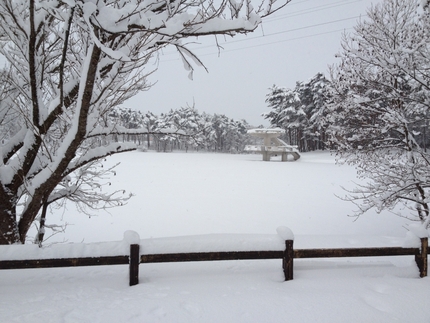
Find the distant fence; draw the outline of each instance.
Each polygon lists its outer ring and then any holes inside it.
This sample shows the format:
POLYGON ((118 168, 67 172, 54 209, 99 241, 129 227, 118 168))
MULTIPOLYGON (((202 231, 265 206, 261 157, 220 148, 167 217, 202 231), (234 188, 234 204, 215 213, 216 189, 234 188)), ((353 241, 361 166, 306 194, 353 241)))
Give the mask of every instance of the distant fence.
POLYGON ((48 268, 84 266, 111 265, 129 265, 129 286, 137 285, 139 281, 139 264, 152 263, 205 261, 240 260, 249 260, 282 259, 282 264, 284 275, 286 281, 293 279, 293 271, 294 259, 313 258, 363 257, 400 256, 415 256, 415 260, 421 277, 427 276, 428 263, 427 260, 429 252, 428 243, 428 238, 421 238, 421 248, 415 248, 391 247, 373 248, 347 248, 325 249, 293 249, 293 240, 285 240, 285 250, 251 251, 232 251, 210 252, 178 253, 156 254, 148 254, 140 255, 140 244, 130 244, 130 255, 125 255, 101 257, 68 258, 25 260, 0 260, 0 269, 48 268))

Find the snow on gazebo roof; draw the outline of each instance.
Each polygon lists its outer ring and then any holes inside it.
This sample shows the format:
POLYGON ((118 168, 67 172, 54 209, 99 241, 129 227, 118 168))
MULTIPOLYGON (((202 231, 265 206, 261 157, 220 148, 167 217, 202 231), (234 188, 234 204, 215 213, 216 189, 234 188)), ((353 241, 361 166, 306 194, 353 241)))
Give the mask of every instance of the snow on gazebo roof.
POLYGON ((284 131, 286 130, 279 128, 258 128, 256 129, 251 129, 247 131, 248 134, 253 135, 262 135, 266 134, 268 135, 272 134, 275 135, 279 135, 286 132, 284 131))

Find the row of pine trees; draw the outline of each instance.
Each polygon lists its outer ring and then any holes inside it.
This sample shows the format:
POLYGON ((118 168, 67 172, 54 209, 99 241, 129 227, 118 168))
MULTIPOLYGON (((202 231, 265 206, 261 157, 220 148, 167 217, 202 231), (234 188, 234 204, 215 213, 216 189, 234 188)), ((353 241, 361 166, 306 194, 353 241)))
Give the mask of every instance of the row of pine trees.
POLYGON ((247 134, 247 129, 253 128, 244 120, 234 120, 223 114, 214 114, 200 113, 193 107, 183 107, 175 110, 171 110, 167 113, 156 115, 150 111, 145 113, 127 108, 117 108, 110 113, 109 117, 109 121, 117 125, 130 129, 142 129, 149 134, 128 134, 121 138, 115 138, 116 140, 133 141, 145 149, 150 149, 165 152, 175 150, 201 150, 219 152, 239 153, 243 151, 245 145, 250 143, 252 139, 247 134))

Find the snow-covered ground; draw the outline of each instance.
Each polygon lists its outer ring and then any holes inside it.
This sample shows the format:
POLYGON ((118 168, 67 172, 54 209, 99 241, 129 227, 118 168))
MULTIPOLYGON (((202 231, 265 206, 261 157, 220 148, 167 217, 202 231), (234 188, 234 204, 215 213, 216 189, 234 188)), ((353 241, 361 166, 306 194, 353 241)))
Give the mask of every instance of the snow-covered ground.
MULTIPOLYGON (((426 322, 430 322, 430 278, 420 279, 413 257, 404 257, 323 259, 295 260, 294 281, 283 282, 281 260, 151 264, 140 265, 140 284, 133 287, 128 287, 128 266, 113 266, 48 269, 0 270, 0 322, 229 322, 426 322)), ((332 156, 325 152, 306 153, 296 162, 262 162, 260 155, 235 155, 200 153, 174 153, 134 152, 111 157, 107 163, 122 162, 112 180, 112 187, 133 192, 136 196, 125 206, 90 218, 76 212, 73 207, 49 216, 48 223, 69 222, 66 233, 52 238, 46 243, 60 241, 92 243, 123 240, 124 231, 133 230, 140 234, 143 252, 161 249, 205 249, 218 245, 222 249, 239 239, 238 248, 249 245, 254 249, 256 237, 275 237, 278 226, 287 226, 295 233, 295 248, 382 246, 401 246, 405 239, 407 221, 388 213, 369 213, 356 220, 348 216, 355 206, 336 197, 345 193, 340 186, 354 187, 355 169, 336 165, 332 156), (192 239, 182 236, 193 235, 192 239)), ((111 244, 96 244, 103 251, 111 244)), ((45 247, 44 252, 48 253, 58 246, 45 247)), ((61 245, 64 250, 72 250, 69 245, 61 245)))

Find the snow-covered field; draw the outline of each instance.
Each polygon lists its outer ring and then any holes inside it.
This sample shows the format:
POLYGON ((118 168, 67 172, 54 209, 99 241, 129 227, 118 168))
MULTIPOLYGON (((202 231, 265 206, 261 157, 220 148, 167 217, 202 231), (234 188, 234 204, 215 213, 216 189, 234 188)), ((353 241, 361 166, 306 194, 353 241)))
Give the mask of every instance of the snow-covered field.
MULTIPOLYGON (((369 322, 430 322, 430 278, 420 279, 413 257, 323 259, 295 260, 294 281, 283 282, 281 260, 151 264, 140 265, 140 284, 128 287, 128 266, 113 266, 48 269, 0 270, 0 322, 146 322, 369 322)), ((344 194, 341 186, 352 188, 356 172, 348 166, 335 165, 333 157, 323 152, 307 153, 297 162, 262 162, 260 155, 235 155, 200 153, 174 153, 134 152, 111 157, 107 163, 122 162, 112 180, 112 188, 123 188, 136 194, 126 206, 99 213, 91 218, 77 213, 71 206, 64 212, 49 215, 48 223, 69 222, 66 233, 52 238, 46 243, 65 240, 69 242, 86 243, 121 240, 125 231, 135 230, 149 250, 155 244, 168 249, 209 247, 202 245, 209 240, 222 248, 231 234, 238 234, 242 244, 260 234, 276 236, 278 226, 288 226, 295 233, 295 247, 302 248, 380 246, 401 246, 405 239, 407 221, 387 213, 369 213, 356 220, 350 217, 354 206, 335 197, 344 194), (193 235, 194 239, 173 237, 193 235)))

